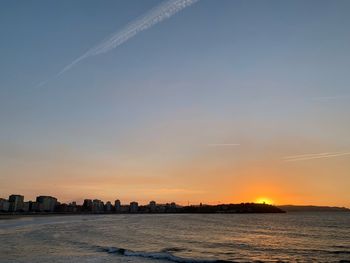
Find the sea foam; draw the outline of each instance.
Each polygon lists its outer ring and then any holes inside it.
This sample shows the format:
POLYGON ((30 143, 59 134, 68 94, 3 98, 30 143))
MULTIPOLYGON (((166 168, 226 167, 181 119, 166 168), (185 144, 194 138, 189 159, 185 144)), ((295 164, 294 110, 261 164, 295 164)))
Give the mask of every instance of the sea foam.
POLYGON ((109 247, 104 249, 103 250, 109 253, 116 253, 124 256, 137 257, 147 258, 154 259, 165 260, 178 263, 231 263, 235 261, 232 261, 216 259, 201 259, 187 258, 176 256, 168 252, 142 252, 134 251, 122 248, 113 247, 109 247))

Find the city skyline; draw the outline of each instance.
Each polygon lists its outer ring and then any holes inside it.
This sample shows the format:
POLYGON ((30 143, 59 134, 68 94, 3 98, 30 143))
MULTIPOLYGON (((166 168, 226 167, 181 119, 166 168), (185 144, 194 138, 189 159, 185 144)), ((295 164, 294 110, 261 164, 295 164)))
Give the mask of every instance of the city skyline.
MULTIPOLYGON (((0 215, 35 215, 39 213, 39 215, 50 213, 51 214, 109 214, 113 213, 117 214, 134 213, 219 213, 286 213, 282 209, 271 204, 265 203, 265 201, 258 203, 220 204, 210 205, 201 203, 194 205, 195 204, 179 205, 174 202, 164 203, 157 203, 156 201, 152 200, 145 204, 140 204, 136 201, 132 201, 128 204, 122 203, 118 198, 114 202, 108 201, 105 202, 99 199, 84 199, 83 204, 78 204, 77 202, 65 203, 60 202, 56 197, 48 196, 37 196, 35 201, 25 201, 23 195, 11 194, 8 199, 0 198, 0 215)), ((348 208, 330 208, 342 211, 350 211, 348 208)))
POLYGON ((17 192, 31 199, 44 193, 51 196, 59 196, 63 202, 82 201, 87 197, 111 200, 117 196, 123 202, 157 200, 182 204, 203 202, 208 204, 250 202, 266 200, 274 204, 323 205, 350 207, 350 137, 350 99, 349 80, 350 56, 350 1, 315 1, 241 0, 109 1, 45 1, 38 0, 25 2, 1 1, 0 6, 0 73, 0 198, 17 192))
MULTIPOLYGON (((45 194, 47 195, 33 195, 33 197, 27 197, 21 194, 16 193, 12 193, 11 195, 10 193, 8 200, 3 196, 0 196, 0 200, 7 200, 7 201, 11 199, 10 197, 13 196, 18 196, 22 198, 22 202, 32 202, 39 197, 46 197, 55 198, 58 203, 69 204, 74 203, 78 204, 82 204, 87 200, 98 200, 106 203, 112 201, 110 200, 118 201, 121 203, 126 204, 134 202, 140 203, 138 204, 142 205, 146 205, 150 203, 151 202, 156 202, 155 199, 145 200, 141 200, 141 201, 136 198, 128 200, 123 200, 123 202, 119 199, 115 197, 109 200, 97 199, 99 198, 98 196, 92 197, 68 200, 59 200, 58 198, 45 194)), ((264 203, 268 204, 275 205, 270 199, 261 197, 253 201, 247 202, 243 200, 242 201, 237 203, 264 203)), ((186 204, 184 203, 178 203, 176 204, 183 205, 198 205, 203 203, 201 202, 195 203, 191 203, 189 199, 186 204)), ((160 201, 160 203, 158 199, 158 204, 177 203, 173 201, 175 200, 160 201)), ((216 204, 214 205, 222 204, 222 202, 218 201, 215 203, 208 203, 208 205, 211 204, 216 204)))
POLYGON ((269 199, 259 199, 254 202, 226 203, 206 204, 207 203, 192 204, 188 203, 184 205, 173 202, 160 203, 154 200, 149 201, 145 203, 140 203, 136 201, 131 201, 126 203, 122 202, 118 199, 111 201, 101 200, 96 198, 90 199, 85 199, 80 203, 75 201, 69 202, 62 202, 56 197, 44 195, 38 196, 32 200, 26 200, 23 195, 11 194, 8 199, 0 197, 0 215, 28 215, 45 214, 49 213, 54 214, 106 214, 114 213, 118 214, 133 213, 195 213, 269 213, 304 212, 349 212, 350 208, 333 206, 301 205, 280 205, 272 204, 269 199))

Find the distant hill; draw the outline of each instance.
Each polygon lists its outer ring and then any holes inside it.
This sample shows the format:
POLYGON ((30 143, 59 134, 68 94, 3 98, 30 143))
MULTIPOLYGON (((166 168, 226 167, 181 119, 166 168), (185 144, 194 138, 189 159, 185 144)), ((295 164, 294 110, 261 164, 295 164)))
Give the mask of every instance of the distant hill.
POLYGON ((302 205, 284 205, 280 206, 276 206, 279 208, 287 212, 350 212, 350 209, 343 207, 338 207, 322 206, 302 205))
POLYGON ((242 203, 240 204, 230 204, 210 205, 190 206, 186 206, 179 208, 177 212, 180 213, 285 213, 285 211, 275 206, 267 204, 246 203, 242 203))

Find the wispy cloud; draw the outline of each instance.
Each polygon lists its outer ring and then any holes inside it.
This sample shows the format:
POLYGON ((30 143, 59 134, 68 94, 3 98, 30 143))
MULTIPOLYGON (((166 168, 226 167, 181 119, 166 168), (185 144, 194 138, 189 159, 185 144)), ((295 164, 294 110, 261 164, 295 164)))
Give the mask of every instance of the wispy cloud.
MULTIPOLYGON (((128 24, 123 28, 114 33, 104 41, 92 48, 82 55, 74 60, 57 73, 53 78, 57 78, 63 74, 82 61, 89 57, 95 56, 104 53, 108 52, 124 43, 139 33, 171 17, 175 14, 187 7, 199 1, 200 0, 168 0, 163 2, 128 24)), ((44 81, 37 86, 44 86, 49 81, 44 81)))
POLYGON ((238 146, 241 144, 237 143, 215 143, 211 144, 208 144, 208 146, 213 147, 228 146, 238 146))
POLYGON ((302 161, 316 159, 326 158, 330 158, 348 155, 350 155, 350 152, 326 152, 322 153, 314 153, 310 154, 296 155, 283 157, 283 160, 287 162, 302 161))

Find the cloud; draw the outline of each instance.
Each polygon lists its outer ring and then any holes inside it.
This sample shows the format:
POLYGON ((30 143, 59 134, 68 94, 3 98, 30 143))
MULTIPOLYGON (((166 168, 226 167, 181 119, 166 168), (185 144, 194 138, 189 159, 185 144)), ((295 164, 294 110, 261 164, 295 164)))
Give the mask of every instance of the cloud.
POLYGON ((282 159, 287 162, 302 161, 315 159, 328 158, 337 157, 341 156, 350 155, 350 152, 326 152, 322 153, 316 153, 299 155, 287 156, 282 159))
MULTIPOLYGON (((123 28, 114 33, 104 41, 92 48, 82 55, 74 60, 57 73, 53 78, 57 78, 85 59, 94 56, 104 53, 108 52, 124 43, 139 33, 171 17, 180 11, 189 6, 195 3, 200 0, 168 0, 156 6, 141 16, 134 20, 128 24, 123 28)), ((44 81, 37 85, 38 87, 46 85, 48 81, 44 81)))

